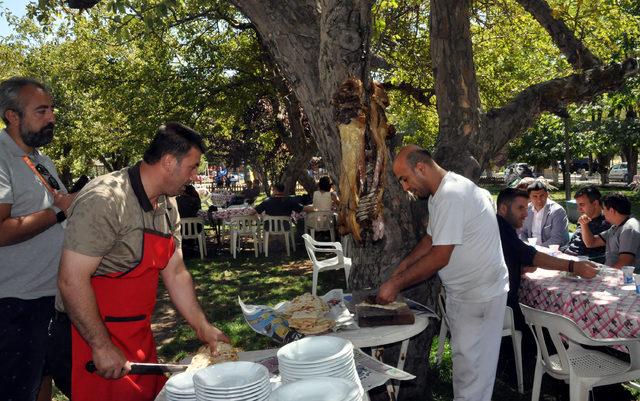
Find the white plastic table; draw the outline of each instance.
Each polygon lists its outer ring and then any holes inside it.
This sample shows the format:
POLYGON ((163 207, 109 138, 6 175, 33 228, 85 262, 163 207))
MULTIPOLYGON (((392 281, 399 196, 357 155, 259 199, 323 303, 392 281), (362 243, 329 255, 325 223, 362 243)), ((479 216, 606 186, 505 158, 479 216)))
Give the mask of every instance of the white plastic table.
MULTIPOLYGON (((427 328, 429 321, 428 317, 424 314, 415 313, 415 322, 411 325, 398 325, 361 328, 357 330, 344 330, 328 334, 350 340, 356 348, 371 347, 372 356, 382 361, 382 346, 399 342, 402 342, 398 362, 396 366, 399 370, 403 370, 407 351, 410 339, 423 331, 427 328)), ((387 391, 392 401, 397 399, 400 385, 387 383, 387 391)))
MULTIPOLYGON (((407 351, 410 339, 423 331, 427 328, 429 321, 428 317, 424 314, 415 313, 415 323, 411 325, 400 325, 360 328, 356 330, 344 330, 328 334, 330 335, 346 339, 351 341, 355 347, 360 348, 371 347, 373 356, 380 360, 382 355, 379 351, 379 347, 393 343, 402 342, 397 368, 403 370, 407 351)), ((271 357, 276 355, 278 348, 240 352, 238 355, 240 360, 247 361, 255 361, 271 357)), ((399 390, 399 384, 395 385, 388 383, 387 390, 391 401, 396 400, 399 390)), ((156 401, 165 401, 164 390, 156 397, 156 401)))

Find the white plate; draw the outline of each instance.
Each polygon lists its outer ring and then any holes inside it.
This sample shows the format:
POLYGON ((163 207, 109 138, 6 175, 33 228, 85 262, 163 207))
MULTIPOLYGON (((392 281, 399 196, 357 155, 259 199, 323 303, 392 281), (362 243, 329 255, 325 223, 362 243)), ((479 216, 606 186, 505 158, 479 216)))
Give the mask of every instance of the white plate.
POLYGON ((347 375, 356 372, 356 369, 353 367, 347 367, 343 368, 337 369, 317 372, 310 372, 299 370, 300 371, 280 370, 280 375, 287 377, 342 377, 341 375, 347 375))
POLYGON ((356 372, 348 372, 337 375, 331 375, 327 374, 323 375, 305 376, 300 376, 290 375, 292 376, 284 375, 280 377, 283 382, 291 382, 300 380, 315 379, 319 377, 330 377, 346 379, 355 383, 359 383, 359 378, 356 372))
POLYGON ((203 394, 199 393, 197 400, 200 401, 222 401, 220 400, 229 401, 260 401, 267 400, 270 396, 271 392, 271 388, 265 389, 260 392, 252 394, 240 396, 216 395, 203 394))
POLYGON ((351 342, 337 337, 329 336, 315 336, 313 337, 306 337, 294 342, 287 344, 278 350, 277 356, 280 363, 285 363, 290 362, 298 365, 315 364, 326 362, 341 358, 348 354, 353 352, 353 346, 351 342))
POLYGON ((187 393, 194 394, 194 386, 193 377, 196 371, 189 371, 176 374, 170 377, 166 383, 165 386, 166 391, 171 393, 174 395, 187 393))
POLYGON ((203 394, 214 395, 218 397, 224 396, 231 397, 242 397, 256 393, 260 393, 266 390, 271 388, 270 382, 267 381, 258 386, 248 388, 244 390, 228 391, 222 391, 200 386, 196 386, 196 390, 199 394, 203 394))
POLYGON ((352 401, 359 400, 362 395, 357 384, 346 379, 334 378, 318 378, 316 379, 303 380, 283 385, 274 391, 271 395, 270 401, 297 401, 301 400, 308 401, 352 401))
POLYGON ((314 371, 333 369, 348 366, 354 365, 354 360, 352 356, 350 358, 342 360, 338 362, 334 362, 321 364, 298 365, 287 363, 279 363, 279 369, 297 370, 314 371))
POLYGON ((269 373, 267 368, 262 365, 256 363, 243 361, 238 361, 234 362, 227 362, 210 366, 196 372, 193 378, 195 385, 217 390, 240 390, 255 386, 266 380, 269 381, 269 373))

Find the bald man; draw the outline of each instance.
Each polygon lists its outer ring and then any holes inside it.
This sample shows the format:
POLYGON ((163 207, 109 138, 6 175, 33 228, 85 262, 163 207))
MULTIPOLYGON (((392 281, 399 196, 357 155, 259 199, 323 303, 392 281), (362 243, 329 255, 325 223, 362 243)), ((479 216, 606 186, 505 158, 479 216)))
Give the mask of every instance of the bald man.
POLYGON ((503 257, 498 226, 491 201, 481 189, 468 179, 440 167, 426 150, 411 145, 401 149, 394 162, 393 170, 404 190, 421 197, 429 197, 429 221, 426 235, 400 263, 389 278, 380 288, 377 299, 381 303, 393 302, 401 290, 425 280, 438 273, 447 293, 446 308, 451 337, 454 397, 455 401, 490 401, 492 395, 501 338, 501 334, 509 285, 507 268, 503 257))

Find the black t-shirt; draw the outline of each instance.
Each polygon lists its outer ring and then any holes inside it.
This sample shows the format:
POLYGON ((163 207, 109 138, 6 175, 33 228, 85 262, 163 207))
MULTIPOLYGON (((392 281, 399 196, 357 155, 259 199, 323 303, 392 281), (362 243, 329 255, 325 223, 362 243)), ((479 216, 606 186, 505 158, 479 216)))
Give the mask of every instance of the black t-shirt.
POLYGON ((497 215, 502 247, 505 260, 509 273, 509 281, 510 287, 507 300, 507 305, 519 311, 518 302, 518 292, 520 287, 521 277, 521 267, 533 266, 533 260, 537 252, 535 248, 523 242, 518 236, 514 228, 501 216, 497 215))
POLYGON ((267 199, 255 207, 255 210, 260 214, 264 212, 268 215, 275 216, 290 216, 293 211, 300 212, 303 210, 303 206, 294 200, 290 197, 286 196, 277 196, 275 197, 271 197, 267 199))
MULTIPOLYGON (((603 263, 605 254, 605 247, 591 248, 586 247, 582 238, 581 227, 579 224, 569 243, 562 251, 568 254, 575 255, 586 255, 592 260, 603 263)), ((591 220, 588 224, 590 230, 593 235, 596 235, 610 228, 611 226, 604 218, 602 215, 596 218, 591 220)))

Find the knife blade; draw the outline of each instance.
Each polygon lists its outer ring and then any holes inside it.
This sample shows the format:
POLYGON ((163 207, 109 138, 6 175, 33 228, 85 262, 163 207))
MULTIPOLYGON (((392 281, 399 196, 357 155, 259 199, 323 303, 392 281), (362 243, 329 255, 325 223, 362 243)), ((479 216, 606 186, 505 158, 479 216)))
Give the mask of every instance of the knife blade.
MULTIPOLYGON (((131 369, 128 374, 137 374, 141 375, 154 374, 159 374, 179 372, 185 371, 188 367, 188 365, 171 364, 153 363, 131 363, 131 369)), ((93 361, 92 360, 87 363, 85 367, 88 372, 93 373, 97 370, 93 361)))

